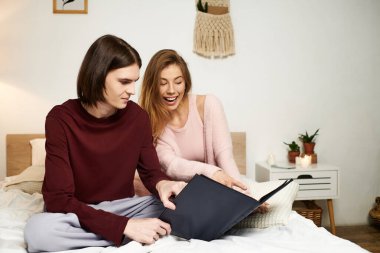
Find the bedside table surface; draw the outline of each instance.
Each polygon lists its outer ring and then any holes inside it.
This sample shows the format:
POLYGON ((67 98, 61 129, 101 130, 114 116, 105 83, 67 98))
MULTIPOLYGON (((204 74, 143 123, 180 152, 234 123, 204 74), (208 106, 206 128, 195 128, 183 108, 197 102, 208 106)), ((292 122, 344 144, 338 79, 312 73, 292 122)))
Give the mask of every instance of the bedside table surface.
POLYGON ((256 181, 260 182, 274 180, 283 180, 292 179, 299 184, 299 190, 297 194, 296 200, 305 200, 328 199, 335 199, 339 197, 339 189, 340 185, 339 180, 339 167, 327 164, 313 164, 307 168, 303 168, 294 164, 285 161, 283 162, 277 162, 276 166, 280 167, 282 168, 275 168, 264 162, 260 162, 256 163, 256 181))
POLYGON ((299 165, 298 165, 284 161, 280 161, 275 164, 277 166, 282 168, 271 167, 267 162, 258 162, 257 164, 270 170, 274 172, 296 172, 294 171, 301 172, 316 171, 333 170, 338 171, 339 167, 332 165, 321 163, 320 165, 319 163, 310 165, 308 168, 303 168, 299 165))

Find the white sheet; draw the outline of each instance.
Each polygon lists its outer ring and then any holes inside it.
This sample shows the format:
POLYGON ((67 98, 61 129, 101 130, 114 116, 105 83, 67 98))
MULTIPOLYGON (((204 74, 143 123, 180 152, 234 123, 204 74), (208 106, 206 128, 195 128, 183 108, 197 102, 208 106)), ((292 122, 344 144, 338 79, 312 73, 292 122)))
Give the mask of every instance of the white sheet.
MULTIPOLYGON (((246 229, 234 230, 220 239, 209 242, 198 240, 182 240, 173 236, 167 236, 162 238, 152 245, 144 246, 136 242, 132 242, 119 248, 111 247, 104 248, 96 247, 60 252, 61 253, 123 253, 138 252, 167 253, 174 252, 178 253, 193 252, 205 252, 209 253, 220 252, 246 253, 245 252, 265 253, 310 252, 338 252, 353 253, 368 252, 357 245, 348 241, 332 235, 325 229, 316 227, 312 221, 305 218, 293 211, 290 216, 289 223, 285 226, 279 226, 262 229, 246 229)), ((23 229, 27 220, 31 215, 42 211, 43 205, 42 195, 38 194, 30 195, 17 190, 11 190, 7 192, 0 190, 0 252, 15 253, 26 253, 23 235, 23 229)))
POLYGON ((43 209, 43 202, 42 195, 37 193, 31 195, 15 189, 7 191, 0 189, 0 252, 13 253, 26 253, 25 246, 24 235, 23 230, 27 220, 32 214, 41 212, 43 209))

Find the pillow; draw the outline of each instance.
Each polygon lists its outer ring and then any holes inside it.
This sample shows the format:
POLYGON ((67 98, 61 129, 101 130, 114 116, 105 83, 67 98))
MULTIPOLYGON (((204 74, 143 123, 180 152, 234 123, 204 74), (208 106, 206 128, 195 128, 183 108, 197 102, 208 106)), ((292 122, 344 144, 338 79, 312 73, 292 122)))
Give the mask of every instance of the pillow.
MULTIPOLYGON (((269 211, 263 214, 256 212, 250 215, 237 224, 234 228, 264 228, 277 225, 286 225, 288 221, 290 214, 292 210, 292 205, 297 194, 299 187, 297 182, 293 181, 288 185, 284 188, 278 192, 266 201, 269 205, 269 211)), ((247 178, 243 178, 244 183, 248 186, 250 191, 255 199, 258 199, 279 186, 284 182, 280 180, 276 180, 265 182, 259 183, 247 178)))
POLYGON ((45 170, 45 166, 34 166, 32 165, 26 169, 21 173, 19 175, 8 177, 5 178, 3 186, 5 190, 14 189, 19 189, 25 192, 32 194, 35 192, 41 193, 43 179, 44 179, 45 170))
POLYGON ((45 145, 46 139, 44 138, 39 138, 35 139, 29 140, 32 147, 32 165, 35 166, 44 166, 45 164, 45 160, 46 154, 45 145))
POLYGON ((23 182, 16 184, 10 185, 5 187, 5 190, 17 189, 27 193, 29 194, 40 193, 41 195, 42 191, 42 182, 34 182, 30 181, 32 182, 23 182))

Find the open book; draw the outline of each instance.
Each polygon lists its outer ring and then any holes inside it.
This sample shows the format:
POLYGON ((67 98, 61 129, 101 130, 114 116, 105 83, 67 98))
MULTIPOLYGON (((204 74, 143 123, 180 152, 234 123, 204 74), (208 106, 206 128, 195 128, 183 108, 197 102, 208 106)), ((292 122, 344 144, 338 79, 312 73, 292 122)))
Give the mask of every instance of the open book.
POLYGON ((171 225, 172 234, 182 238, 189 239, 194 238, 209 241, 218 238, 239 222, 250 214, 263 203, 276 193, 282 189, 290 183, 292 179, 287 180, 277 188, 257 200, 217 182, 203 175, 195 175, 189 182, 185 188, 173 199, 173 203, 177 206, 175 210, 165 208, 159 218, 171 225))

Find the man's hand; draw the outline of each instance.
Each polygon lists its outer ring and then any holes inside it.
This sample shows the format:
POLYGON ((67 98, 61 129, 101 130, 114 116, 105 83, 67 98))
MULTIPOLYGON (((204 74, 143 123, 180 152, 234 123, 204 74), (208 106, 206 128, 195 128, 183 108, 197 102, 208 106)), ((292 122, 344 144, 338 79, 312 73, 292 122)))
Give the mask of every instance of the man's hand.
POLYGON ((239 191, 244 192, 248 189, 246 185, 245 185, 241 182, 237 180, 236 180, 228 175, 222 170, 218 170, 212 175, 212 179, 222 184, 239 191), (240 188, 241 189, 236 189, 236 187, 240 188))
POLYGON ((160 198, 164 206, 173 210, 175 210, 175 205, 168 199, 173 195, 177 196, 181 190, 186 186, 186 183, 182 181, 173 181, 163 180, 159 182, 158 182, 156 186, 157 191, 158 191, 160 198))
POLYGON ((124 235, 125 235, 132 240, 145 244, 152 244, 162 236, 170 234, 171 228, 169 224, 162 221, 157 218, 132 218, 129 219, 124 231, 124 235))

